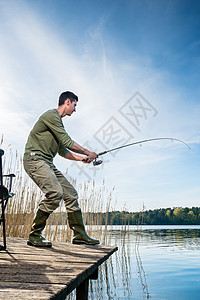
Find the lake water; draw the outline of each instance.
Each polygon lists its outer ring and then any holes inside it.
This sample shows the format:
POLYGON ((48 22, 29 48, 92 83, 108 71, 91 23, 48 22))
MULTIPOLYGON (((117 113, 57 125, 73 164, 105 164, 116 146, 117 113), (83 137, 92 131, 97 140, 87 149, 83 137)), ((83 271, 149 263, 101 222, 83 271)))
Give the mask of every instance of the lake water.
MULTIPOLYGON (((173 300, 200 299, 200 226, 143 226, 141 227, 131 226, 124 228, 120 226, 113 226, 110 230, 110 238, 106 244, 118 246, 119 250, 110 257, 107 262, 102 265, 99 271, 98 280, 91 280, 89 287, 89 299, 128 299, 141 300, 146 299, 173 300)), ((70 299, 75 299, 73 294, 70 299)))

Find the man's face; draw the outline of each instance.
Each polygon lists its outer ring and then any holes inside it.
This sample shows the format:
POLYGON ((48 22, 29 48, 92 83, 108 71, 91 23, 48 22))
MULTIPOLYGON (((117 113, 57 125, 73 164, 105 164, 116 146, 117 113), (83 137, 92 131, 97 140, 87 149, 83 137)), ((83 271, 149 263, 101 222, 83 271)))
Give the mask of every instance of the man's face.
POLYGON ((65 102, 65 111, 66 115, 71 116, 74 111, 75 113, 76 109, 77 101, 75 100, 74 99, 71 103, 70 99, 67 99, 65 102))

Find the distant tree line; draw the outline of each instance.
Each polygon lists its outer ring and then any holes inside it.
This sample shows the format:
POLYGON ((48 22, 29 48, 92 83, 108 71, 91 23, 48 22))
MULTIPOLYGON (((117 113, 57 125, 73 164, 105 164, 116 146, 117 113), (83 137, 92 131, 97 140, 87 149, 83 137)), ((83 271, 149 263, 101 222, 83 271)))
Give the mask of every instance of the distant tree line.
MULTIPOLYGON (((174 208, 165 208, 152 210, 148 210, 141 212, 114 211, 105 213, 98 213, 102 220, 102 224, 115 225, 121 225, 125 224, 134 225, 142 224, 151 225, 200 225, 200 207, 185 208, 179 207, 174 208)), ((92 218, 87 218, 90 220, 92 218)))

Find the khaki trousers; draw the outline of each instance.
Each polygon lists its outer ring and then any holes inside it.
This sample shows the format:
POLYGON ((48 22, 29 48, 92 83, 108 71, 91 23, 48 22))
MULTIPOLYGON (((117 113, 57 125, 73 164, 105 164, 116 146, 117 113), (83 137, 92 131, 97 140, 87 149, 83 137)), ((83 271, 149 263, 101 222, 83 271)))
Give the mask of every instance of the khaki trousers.
POLYGON ((61 172, 57 169, 53 163, 38 159, 34 159, 32 160, 26 160, 22 163, 24 163, 24 168, 27 173, 36 184, 42 191, 45 195, 45 197, 39 204, 39 208, 43 211, 51 213, 58 207, 61 200, 63 199, 64 201, 67 212, 72 212, 80 210, 78 203, 78 194, 76 190, 61 172))

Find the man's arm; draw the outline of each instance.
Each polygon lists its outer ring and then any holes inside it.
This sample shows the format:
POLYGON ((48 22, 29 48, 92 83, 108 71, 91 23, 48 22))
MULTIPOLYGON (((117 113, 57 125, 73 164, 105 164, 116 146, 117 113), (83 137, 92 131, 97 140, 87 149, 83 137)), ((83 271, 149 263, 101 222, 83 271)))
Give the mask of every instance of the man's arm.
POLYGON ((78 144, 72 140, 65 130, 60 117, 58 113, 56 110, 52 110, 47 112, 47 116, 46 114, 44 119, 43 117, 43 121, 45 124, 53 133, 62 146, 76 153, 79 153, 87 156, 86 159, 88 163, 92 161, 99 156, 94 152, 89 151, 89 150, 82 147, 78 144))
POLYGON ((73 151, 73 152, 82 154, 87 156, 86 160, 88 163, 92 161, 99 156, 94 152, 89 151, 88 149, 84 148, 75 142, 73 148, 70 149, 73 151))
MULTIPOLYGON (((85 157, 84 158, 84 162, 89 163, 95 159, 95 158, 99 156, 94 152, 92 152, 87 149, 86 149, 79 145, 75 142, 73 147, 72 147, 71 151, 85 155, 87 156, 85 157)), ((75 155, 75 154, 71 152, 66 148, 62 145, 60 145, 58 152, 59 155, 63 157, 68 159, 80 161, 83 160, 83 157, 75 155), (69 156, 68 154, 69 152, 69 156)))
POLYGON ((90 162, 87 158, 86 156, 83 161, 83 157, 75 154, 69 151, 65 156, 65 158, 70 160, 81 161, 85 163, 89 163, 90 162))
POLYGON ((42 117, 42 121, 48 129, 52 134, 57 141, 59 141, 62 146, 68 149, 70 149, 73 147, 74 143, 74 142, 65 130, 61 119, 57 110, 55 109, 48 111, 41 116, 42 117))

